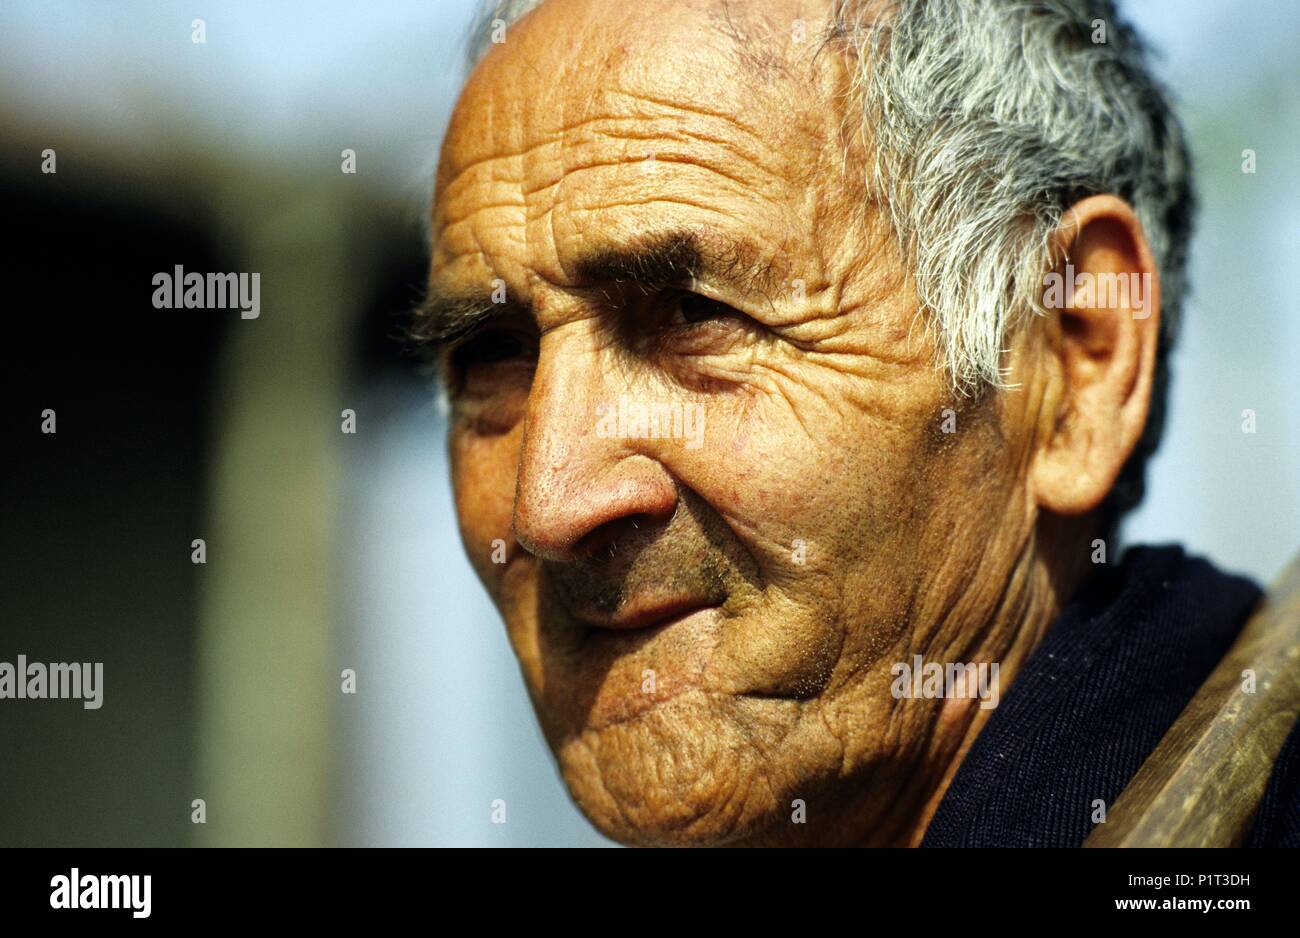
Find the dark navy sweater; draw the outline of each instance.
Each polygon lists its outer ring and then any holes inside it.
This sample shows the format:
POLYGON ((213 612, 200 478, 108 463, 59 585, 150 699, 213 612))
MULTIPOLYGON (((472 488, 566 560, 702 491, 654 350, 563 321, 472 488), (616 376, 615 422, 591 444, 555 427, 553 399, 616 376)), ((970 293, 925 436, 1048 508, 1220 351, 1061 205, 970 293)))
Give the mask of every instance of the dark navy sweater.
MULTIPOLYGON (((1095 799, 1112 804, 1233 642, 1260 596, 1260 588, 1245 578, 1224 574, 1202 559, 1189 557, 1178 547, 1130 548, 1119 565, 1099 567, 1045 635, 1007 691, 960 766, 925 835, 924 846, 1079 846, 1090 832, 1095 799)), ((1295 846, 1300 840, 1300 731, 1294 729, 1274 767, 1249 843, 1253 846, 1295 846)))

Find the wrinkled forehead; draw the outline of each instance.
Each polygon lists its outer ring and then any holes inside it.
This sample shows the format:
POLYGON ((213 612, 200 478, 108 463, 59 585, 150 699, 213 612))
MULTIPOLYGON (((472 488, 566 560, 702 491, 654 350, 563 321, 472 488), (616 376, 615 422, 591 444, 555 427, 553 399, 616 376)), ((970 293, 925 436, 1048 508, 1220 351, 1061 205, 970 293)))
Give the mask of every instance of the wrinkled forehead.
POLYGON ((820 146, 831 122, 825 104, 834 99, 839 76, 826 64, 836 57, 816 55, 829 10, 822 0, 549 0, 506 30, 504 41, 493 46, 471 75, 454 112, 439 165, 437 187, 440 193, 461 176, 497 158, 535 155, 600 131, 600 121, 625 119, 640 122, 651 136, 693 135, 721 137, 775 151, 820 146))

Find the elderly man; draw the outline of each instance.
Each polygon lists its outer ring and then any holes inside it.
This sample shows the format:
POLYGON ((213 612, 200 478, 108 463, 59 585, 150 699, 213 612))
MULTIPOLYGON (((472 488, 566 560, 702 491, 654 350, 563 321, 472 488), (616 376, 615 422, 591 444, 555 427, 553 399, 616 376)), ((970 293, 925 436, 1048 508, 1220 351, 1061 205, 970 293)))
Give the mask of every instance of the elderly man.
POLYGON ((1182 296, 1192 197, 1184 141, 1134 37, 1106 2, 858 2, 854 0, 551 0, 507 3, 488 13, 437 170, 429 296, 416 328, 439 351, 453 408, 450 435, 456 503, 467 553, 503 617, 542 726, 572 797, 602 832, 632 844, 1079 844, 1227 649, 1259 596, 1256 587, 1169 547, 1112 557, 1115 522, 1141 495, 1144 463, 1160 433, 1168 351, 1182 296))

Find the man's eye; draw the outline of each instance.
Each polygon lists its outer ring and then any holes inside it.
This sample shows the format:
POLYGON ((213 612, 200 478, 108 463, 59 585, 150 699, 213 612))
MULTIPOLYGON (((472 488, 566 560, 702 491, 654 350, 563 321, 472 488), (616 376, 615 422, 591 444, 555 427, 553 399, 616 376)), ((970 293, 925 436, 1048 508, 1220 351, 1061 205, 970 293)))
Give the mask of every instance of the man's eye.
POLYGON ((448 354, 447 382, 453 399, 483 402, 513 399, 521 389, 526 392, 535 366, 536 340, 514 328, 489 328, 466 339, 448 354))
POLYGON ((521 337, 513 333, 502 330, 492 330, 467 340, 452 353, 452 362, 458 368, 462 369, 479 365, 489 365, 512 360, 523 356, 526 351, 525 343, 521 337))
POLYGON ((724 318, 738 318, 742 315, 726 304, 699 294, 683 291, 672 296, 672 305, 675 318, 679 317, 681 322, 692 324, 724 318))

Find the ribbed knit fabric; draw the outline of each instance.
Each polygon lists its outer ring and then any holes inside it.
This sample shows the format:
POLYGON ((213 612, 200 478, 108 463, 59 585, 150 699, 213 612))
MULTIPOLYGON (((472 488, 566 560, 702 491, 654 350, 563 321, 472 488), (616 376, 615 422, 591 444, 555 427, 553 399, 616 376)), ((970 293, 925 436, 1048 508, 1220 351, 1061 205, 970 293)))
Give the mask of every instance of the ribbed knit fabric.
POLYGON ((1252 847, 1277 847, 1300 848, 1300 722, 1296 722, 1277 760, 1268 786, 1257 812, 1255 829, 1246 845, 1252 847))
MULTIPOLYGON (((971 748, 939 806, 924 839, 924 846, 1079 846, 1092 829, 1094 804, 1099 798, 1109 808, 1237 636, 1261 593, 1248 579, 1221 573, 1203 559, 1188 557, 1180 547, 1130 548, 1119 565, 1099 567, 1049 630, 1023 666, 971 748)), ((1280 759, 1270 784, 1279 818, 1286 814, 1286 797, 1294 798, 1300 779, 1280 759)), ((1273 822, 1261 809, 1253 843, 1280 835, 1264 829, 1273 822)), ((1291 748, 1300 756, 1300 744, 1293 734, 1291 748)))

